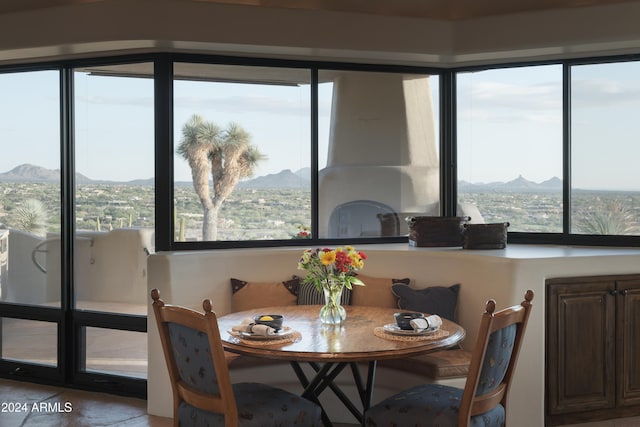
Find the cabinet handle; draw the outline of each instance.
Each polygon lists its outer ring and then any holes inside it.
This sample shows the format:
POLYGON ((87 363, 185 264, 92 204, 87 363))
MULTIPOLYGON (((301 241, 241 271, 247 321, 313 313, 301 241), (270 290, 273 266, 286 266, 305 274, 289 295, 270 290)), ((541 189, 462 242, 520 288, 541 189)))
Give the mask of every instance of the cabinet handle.
POLYGON ((614 289, 615 290, 611 290, 610 293, 609 291, 610 295, 614 296, 617 295, 618 291, 614 289))
POLYGON ((621 293, 624 297, 625 296, 628 294, 628 290, 626 289, 625 289, 621 291, 621 293))

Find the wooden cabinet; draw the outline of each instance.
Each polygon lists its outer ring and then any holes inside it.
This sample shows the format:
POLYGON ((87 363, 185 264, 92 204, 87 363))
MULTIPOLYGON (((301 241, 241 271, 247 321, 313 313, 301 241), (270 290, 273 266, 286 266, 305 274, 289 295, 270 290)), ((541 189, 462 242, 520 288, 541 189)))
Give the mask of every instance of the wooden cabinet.
POLYGON ((640 278, 617 281, 618 294, 617 299, 617 313, 616 348, 619 385, 617 389, 617 399, 618 405, 625 406, 640 405, 640 278))
POLYGON ((613 418, 640 414, 640 275, 584 277, 547 280, 546 324, 546 425, 566 424, 592 420, 613 418))

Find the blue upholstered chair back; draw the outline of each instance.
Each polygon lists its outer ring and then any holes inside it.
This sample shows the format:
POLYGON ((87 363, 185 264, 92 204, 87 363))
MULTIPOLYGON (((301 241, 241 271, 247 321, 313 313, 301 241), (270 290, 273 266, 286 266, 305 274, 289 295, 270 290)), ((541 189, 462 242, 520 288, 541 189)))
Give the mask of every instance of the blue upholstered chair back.
POLYGON ((423 384, 401 392, 387 398, 368 409, 365 418, 367 427, 386 426, 432 426, 451 427, 455 426, 474 427, 504 427, 506 422, 507 395, 531 309, 534 292, 528 289, 525 294, 525 300, 518 306, 514 306, 495 312, 495 300, 487 301, 486 308, 481 320, 477 339, 466 383, 464 389, 438 384, 423 384))
POLYGON ((490 335, 485 356, 480 375, 478 386, 476 392, 476 397, 492 391, 501 384, 504 378, 509 365, 515 342, 516 337, 517 325, 513 324, 495 331, 490 335))
POLYGON ((175 323, 167 323, 171 345, 181 379, 195 389, 210 394, 219 394, 218 382, 213 364, 208 337, 206 333, 175 323))

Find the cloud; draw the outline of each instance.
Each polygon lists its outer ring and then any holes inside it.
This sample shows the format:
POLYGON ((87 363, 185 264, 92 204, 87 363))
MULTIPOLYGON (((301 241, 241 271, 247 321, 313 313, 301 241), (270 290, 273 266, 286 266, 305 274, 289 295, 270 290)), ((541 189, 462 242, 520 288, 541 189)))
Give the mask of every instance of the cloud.
POLYGON ((154 100, 152 96, 144 97, 133 97, 129 96, 125 97, 119 96, 76 96, 76 102, 81 103, 86 103, 92 105, 102 105, 125 106, 140 106, 153 108, 154 104, 154 100))
POLYGON ((531 110, 545 110, 551 108, 561 108, 562 94, 562 85, 558 82, 541 83, 526 86, 491 82, 474 85, 471 93, 472 99, 482 107, 497 108, 507 108, 509 109, 520 108, 531 110))
POLYGON ((494 123, 519 122, 558 123, 562 121, 562 88, 559 82, 549 82, 527 85, 520 85, 497 82, 480 82, 469 86, 459 88, 458 109, 458 116, 460 120, 481 120, 494 123))
POLYGON ((604 107, 614 108, 618 107, 623 108, 633 105, 640 107, 640 86, 636 83, 632 83, 603 78, 599 79, 574 79, 572 82, 572 109, 581 108, 596 108, 600 109, 604 107))
POLYGON ((178 96, 175 100, 175 104, 177 108, 186 108, 198 111, 206 110, 223 112, 228 113, 246 113, 279 114, 298 115, 302 113, 308 116, 310 109, 310 104, 306 101, 301 101, 296 99, 281 97, 272 97, 260 95, 248 95, 236 95, 218 98, 197 96, 178 96))
MULTIPOLYGON (((545 82, 527 85, 498 82, 479 82, 469 86, 459 87, 458 115, 461 120, 481 120, 495 122, 531 121, 536 122, 555 123, 562 119, 562 87, 560 82, 545 82)), ((640 108, 640 85, 626 81, 603 78, 579 79, 574 78, 571 83, 571 107, 573 111, 580 109, 626 108, 633 106, 640 108)))

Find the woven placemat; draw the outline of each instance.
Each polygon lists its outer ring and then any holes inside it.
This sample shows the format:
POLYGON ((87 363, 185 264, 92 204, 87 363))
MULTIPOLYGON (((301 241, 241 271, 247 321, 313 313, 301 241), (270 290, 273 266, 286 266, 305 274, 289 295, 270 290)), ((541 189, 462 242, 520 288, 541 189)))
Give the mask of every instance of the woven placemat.
POLYGON ((302 337, 301 332, 295 331, 291 334, 281 338, 269 339, 257 339, 243 338, 239 332, 233 331, 227 331, 234 339, 236 343, 240 343, 253 346, 267 346, 285 344, 300 341, 302 337))
POLYGON ((398 341, 421 341, 438 339, 443 338, 449 336, 449 331, 443 330, 439 330, 431 334, 425 335, 401 335, 389 333, 384 330, 383 327, 377 327, 373 329, 375 335, 381 338, 398 341))

